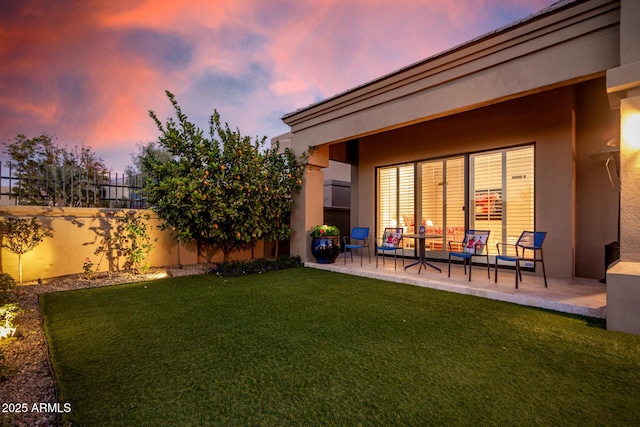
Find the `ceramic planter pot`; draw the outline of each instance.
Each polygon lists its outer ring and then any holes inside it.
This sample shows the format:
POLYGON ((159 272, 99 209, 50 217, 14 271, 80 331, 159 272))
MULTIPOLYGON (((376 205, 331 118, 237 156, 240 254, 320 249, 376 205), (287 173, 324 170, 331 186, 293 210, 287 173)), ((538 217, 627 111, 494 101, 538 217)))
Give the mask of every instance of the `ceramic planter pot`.
POLYGON ((341 251, 340 236, 332 236, 330 237, 312 238, 311 251, 318 264, 330 264, 335 262, 341 251))

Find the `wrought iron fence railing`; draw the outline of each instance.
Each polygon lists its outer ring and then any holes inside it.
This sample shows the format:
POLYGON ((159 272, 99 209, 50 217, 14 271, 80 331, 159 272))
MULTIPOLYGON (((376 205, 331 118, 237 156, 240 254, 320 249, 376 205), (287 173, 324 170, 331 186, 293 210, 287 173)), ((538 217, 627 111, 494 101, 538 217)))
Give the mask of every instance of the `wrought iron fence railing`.
POLYGON ((24 172, 11 163, 0 163, 0 205, 24 205, 70 207, 100 207, 142 209, 147 208, 144 188, 145 178, 140 175, 128 175, 109 172, 101 173, 78 168, 44 167, 36 171, 24 172))

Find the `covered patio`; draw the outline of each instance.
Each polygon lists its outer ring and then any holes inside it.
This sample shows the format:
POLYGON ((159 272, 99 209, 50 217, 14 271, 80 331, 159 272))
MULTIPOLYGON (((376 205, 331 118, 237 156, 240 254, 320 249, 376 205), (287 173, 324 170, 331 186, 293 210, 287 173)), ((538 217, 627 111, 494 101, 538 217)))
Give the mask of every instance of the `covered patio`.
POLYGON ((541 277, 528 273, 519 290, 515 289, 512 272, 505 270, 497 284, 478 273, 469 284, 457 266, 450 280, 445 273, 395 270, 391 267, 359 266, 359 262, 316 267, 481 296, 548 309, 605 318, 609 329, 640 334, 639 254, 640 240, 637 224, 638 185, 634 185, 640 173, 640 56, 637 42, 640 3, 627 0, 569 0, 556 3, 532 16, 340 94, 283 116, 283 120, 291 129, 291 147, 300 154, 313 147, 292 217, 291 251, 313 267, 309 230, 327 221, 323 216, 323 177, 331 159, 351 167, 350 226, 368 227, 372 239, 382 238, 385 228, 401 228, 410 235, 421 225, 442 237, 431 256, 443 259, 447 242, 460 241, 466 230, 491 230, 489 245, 513 244, 524 230, 548 233, 544 251, 549 288, 544 288, 541 277), (606 258, 606 247, 619 244, 619 262, 606 258), (606 275, 607 286, 597 282, 606 275))
MULTIPOLYGON (((369 264, 366 254, 361 267, 358 255, 354 255, 354 263, 348 255, 345 265, 342 253, 334 264, 320 264, 312 262, 305 262, 306 267, 412 285, 513 303, 515 304, 592 317, 606 320, 606 285, 594 279, 581 278, 573 279, 548 278, 548 287, 545 288, 541 272, 523 272, 523 280, 515 290, 513 270, 501 268, 498 275, 498 283, 494 283, 494 271, 491 267, 491 279, 487 278, 486 266, 474 265, 471 282, 464 273, 462 264, 452 264, 451 277, 447 277, 447 262, 435 262, 435 265, 442 269, 442 274, 431 268, 423 268, 418 275, 418 265, 405 270, 400 259, 395 270, 393 258, 387 258, 384 266, 380 257, 377 269, 374 256, 369 264)), ((414 260, 410 258, 405 260, 405 265, 411 264, 414 260)))

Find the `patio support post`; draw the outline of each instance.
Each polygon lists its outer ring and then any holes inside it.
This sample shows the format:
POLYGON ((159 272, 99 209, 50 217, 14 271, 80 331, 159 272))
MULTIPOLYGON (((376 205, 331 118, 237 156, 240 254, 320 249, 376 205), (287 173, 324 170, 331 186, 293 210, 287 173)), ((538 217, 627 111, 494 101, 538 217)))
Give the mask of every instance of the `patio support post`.
POLYGON ((635 0, 621 0, 620 51, 621 65, 607 71, 607 88, 612 105, 620 107, 620 118, 620 260, 607 270, 607 329, 640 334, 640 227, 637 220, 640 209, 640 169, 640 3, 635 0))
MULTIPOLYGON (((310 157, 306 166, 303 179, 303 187, 301 191, 295 198, 295 206, 292 212, 291 221, 292 232, 291 241, 291 254, 300 256, 303 262, 314 261, 311 251, 311 239, 310 235, 311 229, 317 225, 323 224, 324 220, 323 194, 324 188, 323 176, 324 176, 322 169, 328 167, 329 163, 329 150, 328 146, 320 146, 310 157)), ((298 147, 295 142, 295 135, 294 133, 293 142, 294 151, 304 150, 308 147, 298 147)))

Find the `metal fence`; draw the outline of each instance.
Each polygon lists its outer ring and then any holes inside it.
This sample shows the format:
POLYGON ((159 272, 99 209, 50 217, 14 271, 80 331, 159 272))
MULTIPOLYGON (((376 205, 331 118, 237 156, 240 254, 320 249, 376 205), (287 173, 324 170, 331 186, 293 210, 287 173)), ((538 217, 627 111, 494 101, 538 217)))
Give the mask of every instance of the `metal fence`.
POLYGON ((22 205, 72 207, 97 207, 143 209, 147 207, 144 189, 145 178, 140 175, 130 175, 108 172, 104 173, 90 172, 85 169, 54 168, 44 169, 34 173, 19 173, 15 164, 8 162, 0 165, 0 205, 22 205))

